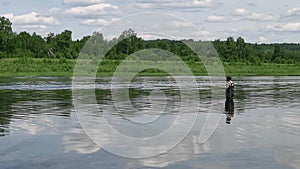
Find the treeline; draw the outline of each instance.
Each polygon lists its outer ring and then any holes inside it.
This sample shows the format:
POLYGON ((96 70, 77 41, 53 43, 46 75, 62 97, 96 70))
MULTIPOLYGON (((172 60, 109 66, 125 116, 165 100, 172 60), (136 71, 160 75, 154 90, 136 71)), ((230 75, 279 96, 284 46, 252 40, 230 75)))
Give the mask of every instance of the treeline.
MULTIPOLYGON (((177 40, 160 39, 152 40, 144 40, 141 38, 131 29, 126 30, 118 37, 109 41, 105 39, 100 32, 96 32, 91 36, 86 36, 77 40, 72 40, 72 31, 66 30, 58 34, 49 33, 47 37, 43 37, 35 33, 31 34, 25 32, 15 33, 12 29, 12 24, 6 17, 0 17, 0 58, 35 58, 76 59, 84 46, 88 40, 95 42, 100 42, 109 44, 113 44, 117 41, 120 42, 112 47, 106 55, 107 58, 115 60, 121 60, 125 58, 129 55, 143 49, 158 48, 169 51, 179 56, 186 61, 197 62, 199 59, 192 50, 181 41, 177 40)), ((220 57, 224 62, 237 63, 243 63, 259 65, 262 63, 274 63, 291 64, 300 63, 300 44, 291 43, 273 44, 260 44, 246 43, 242 36, 236 39, 230 37, 225 40, 215 40, 212 42, 220 57)), ((193 41, 191 38, 189 41, 193 41)))

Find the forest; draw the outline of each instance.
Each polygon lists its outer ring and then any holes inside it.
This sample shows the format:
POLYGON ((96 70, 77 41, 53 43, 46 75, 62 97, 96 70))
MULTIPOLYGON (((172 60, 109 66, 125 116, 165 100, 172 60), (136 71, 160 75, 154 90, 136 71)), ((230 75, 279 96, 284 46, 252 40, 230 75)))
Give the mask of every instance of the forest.
MULTIPOLYGON (((106 54, 106 58, 114 60, 122 60, 131 54, 142 49, 154 48, 158 48, 169 51, 181 57, 182 60, 186 61, 197 62, 199 59, 190 48, 183 43, 182 40, 171 40, 165 39, 145 40, 137 36, 134 30, 130 29, 123 31, 120 36, 110 40, 106 40, 100 32, 95 32, 91 35, 88 35, 76 40, 72 39, 72 30, 65 30, 58 34, 50 33, 45 38, 35 33, 31 34, 25 31, 17 33, 13 31, 12 24, 9 19, 2 17, 0 19, 0 59, 7 58, 36 58, 59 59, 75 59, 78 57, 79 53, 88 40, 101 41, 109 44, 120 39, 124 39, 118 43, 106 54)), ((259 65, 263 63, 294 64, 300 63, 300 43, 261 44, 253 43, 247 43, 241 36, 236 39, 229 37, 225 40, 216 39, 212 42, 222 61, 230 63, 245 63, 253 65, 259 65)), ((191 38, 187 40, 193 41, 191 38)))

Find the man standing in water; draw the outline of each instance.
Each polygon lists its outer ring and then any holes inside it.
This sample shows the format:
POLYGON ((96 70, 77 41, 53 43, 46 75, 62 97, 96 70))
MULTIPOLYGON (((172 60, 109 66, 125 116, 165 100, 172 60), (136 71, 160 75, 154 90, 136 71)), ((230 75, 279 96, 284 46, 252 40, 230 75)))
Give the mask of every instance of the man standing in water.
POLYGON ((233 99, 234 95, 234 83, 232 82, 232 78, 229 76, 227 76, 226 79, 226 97, 225 106, 226 122, 228 124, 230 124, 231 120, 232 116, 233 118, 234 112, 234 103, 233 99))

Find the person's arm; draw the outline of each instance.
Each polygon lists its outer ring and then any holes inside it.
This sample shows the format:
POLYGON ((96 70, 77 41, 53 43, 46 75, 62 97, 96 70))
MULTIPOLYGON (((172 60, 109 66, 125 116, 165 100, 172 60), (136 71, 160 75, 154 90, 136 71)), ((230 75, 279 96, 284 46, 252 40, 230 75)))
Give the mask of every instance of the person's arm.
POLYGON ((233 82, 232 81, 228 81, 226 84, 226 89, 230 87, 231 85, 232 87, 233 82))

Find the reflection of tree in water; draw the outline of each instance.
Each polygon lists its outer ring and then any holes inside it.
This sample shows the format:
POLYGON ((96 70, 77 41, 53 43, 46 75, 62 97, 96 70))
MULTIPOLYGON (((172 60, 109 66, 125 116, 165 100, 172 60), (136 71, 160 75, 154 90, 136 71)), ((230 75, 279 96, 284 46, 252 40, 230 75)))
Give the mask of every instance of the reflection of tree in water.
POLYGON ((10 119, 11 115, 7 113, 0 113, 0 136, 4 136, 8 133, 7 129, 9 124, 10 124, 10 119))
POLYGON ((12 96, 9 96, 7 92, 0 90, 0 136, 5 136, 8 132, 8 125, 10 124, 11 120, 11 116, 12 116, 10 112, 9 111, 10 103, 13 101, 12 96))
POLYGON ((111 95, 111 91, 109 90, 95 90, 96 100, 97 100, 97 104, 106 104, 110 102, 111 102, 112 98, 111 95))
POLYGON ((67 90, 47 90, 43 91, 35 90, 0 90, 0 136, 4 136, 8 134, 9 130, 9 126, 13 118, 25 118, 33 113, 37 114, 50 114, 56 116, 61 116, 70 117, 70 111, 57 111, 58 109, 65 110, 70 110, 72 106, 72 101, 71 99, 72 95, 71 91, 67 90))
POLYGON ((246 109, 255 109, 261 107, 273 107, 274 105, 278 106, 282 106, 291 105, 291 103, 295 103, 294 106, 296 106, 299 101, 299 95, 300 93, 298 89, 299 87, 298 81, 292 78, 269 77, 260 78, 242 79, 240 81, 236 81, 239 86, 235 85, 236 87, 235 99, 237 100, 237 112, 240 112, 239 109, 243 110, 246 109))
POLYGON ((245 100, 247 96, 247 94, 244 90, 244 86, 240 85, 242 86, 237 86, 236 84, 235 91, 235 96, 236 108, 236 112, 237 114, 244 113, 244 111, 246 107, 246 102, 245 100))

